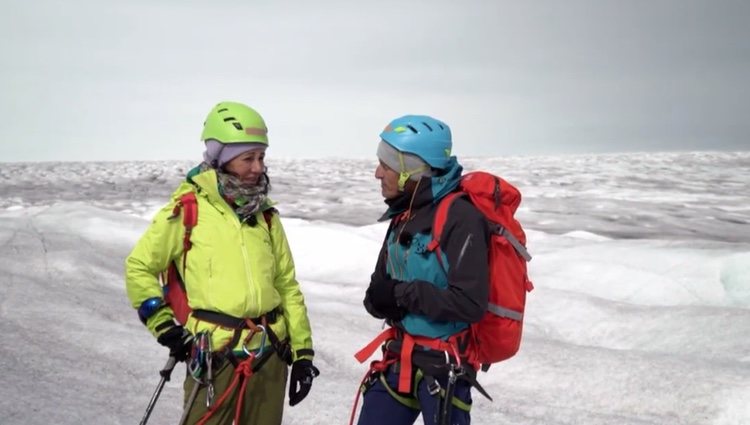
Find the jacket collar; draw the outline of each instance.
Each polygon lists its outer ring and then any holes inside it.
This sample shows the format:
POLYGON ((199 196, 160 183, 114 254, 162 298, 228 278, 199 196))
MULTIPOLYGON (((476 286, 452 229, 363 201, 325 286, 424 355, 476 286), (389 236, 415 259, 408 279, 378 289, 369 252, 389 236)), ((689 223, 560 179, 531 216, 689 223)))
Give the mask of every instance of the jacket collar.
MULTIPOLYGON (((209 201, 219 209, 226 208, 233 212, 233 210, 222 196, 219 190, 218 180, 216 170, 212 169, 201 171, 201 166, 199 165, 189 171, 186 177, 186 183, 198 188, 198 192, 204 194, 209 201)), ((264 211, 273 207, 274 203, 270 198, 266 198, 264 204, 260 207, 260 211, 264 211)))
POLYGON ((455 157, 451 157, 448 168, 442 173, 436 176, 421 178, 416 188, 416 192, 405 192, 395 198, 385 201, 389 208, 378 221, 384 221, 392 218, 406 211, 410 206, 414 210, 420 209, 426 205, 437 204, 443 197, 457 188, 460 180, 463 168, 457 161, 455 157))

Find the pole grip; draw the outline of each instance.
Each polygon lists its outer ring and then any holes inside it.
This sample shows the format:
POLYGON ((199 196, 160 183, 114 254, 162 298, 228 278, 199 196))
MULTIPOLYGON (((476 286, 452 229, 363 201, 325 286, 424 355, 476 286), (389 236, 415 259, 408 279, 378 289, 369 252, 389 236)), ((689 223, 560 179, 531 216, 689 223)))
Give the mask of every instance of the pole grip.
POLYGON ((169 381, 171 377, 171 374, 176 365, 177 362, 175 357, 174 356, 170 356, 162 370, 159 372, 162 377, 166 379, 166 381, 169 381))

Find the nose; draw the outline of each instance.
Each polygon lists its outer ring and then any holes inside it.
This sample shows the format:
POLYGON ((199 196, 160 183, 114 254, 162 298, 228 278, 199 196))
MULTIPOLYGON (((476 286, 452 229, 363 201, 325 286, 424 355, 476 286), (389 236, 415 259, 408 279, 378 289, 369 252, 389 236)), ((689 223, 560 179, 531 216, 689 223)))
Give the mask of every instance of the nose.
POLYGON ((383 168, 381 164, 378 164, 375 171, 375 178, 378 179, 382 179, 384 176, 384 172, 383 168))
POLYGON ((263 172, 264 166, 262 161, 258 160, 257 161, 253 161, 250 168, 251 172, 255 174, 259 174, 263 172))

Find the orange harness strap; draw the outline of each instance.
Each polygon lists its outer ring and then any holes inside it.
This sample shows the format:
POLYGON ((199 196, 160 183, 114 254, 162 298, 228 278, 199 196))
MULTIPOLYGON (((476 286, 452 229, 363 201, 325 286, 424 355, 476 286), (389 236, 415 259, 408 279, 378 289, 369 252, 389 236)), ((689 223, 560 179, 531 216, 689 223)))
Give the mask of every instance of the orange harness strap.
MULTIPOLYGON (((400 366, 398 391, 404 393, 409 393, 411 390, 412 366, 412 356, 415 345, 426 347, 434 350, 446 352, 451 354, 456 358, 457 366, 461 367, 461 361, 457 344, 458 336, 454 335, 448 341, 432 338, 417 336, 413 336, 406 333, 401 333, 403 340, 400 356, 400 366)), ((383 331, 362 349, 355 354, 355 358, 362 363, 372 356, 377 349, 389 340, 396 339, 399 333, 395 328, 391 327, 383 331)))

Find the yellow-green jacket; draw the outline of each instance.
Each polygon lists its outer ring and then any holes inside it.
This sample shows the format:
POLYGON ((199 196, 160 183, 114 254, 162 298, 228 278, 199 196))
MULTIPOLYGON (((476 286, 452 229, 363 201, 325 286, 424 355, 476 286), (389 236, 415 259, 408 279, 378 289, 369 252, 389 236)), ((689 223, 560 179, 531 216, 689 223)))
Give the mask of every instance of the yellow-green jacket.
MULTIPOLYGON (((182 273, 191 308, 214 311, 241 318, 256 318, 281 306, 284 320, 279 320, 271 327, 280 339, 290 338, 294 360, 301 358, 312 358, 312 335, 304 299, 295 276, 295 267, 285 233, 277 214, 273 214, 270 231, 261 211, 256 213, 257 223, 254 227, 242 222, 219 193, 215 170, 209 170, 191 177, 173 193, 171 202, 158 212, 150 226, 138 242, 126 260, 126 290, 133 307, 137 309, 146 299, 164 296, 158 277, 174 260, 182 273), (198 206, 198 221, 190 237, 192 248, 188 251, 186 268, 182 263, 184 228, 181 217, 172 217, 174 207, 181 195, 190 191, 195 192, 198 206)), ((197 320, 191 315, 184 327, 194 334, 208 330, 212 335, 212 346, 217 350, 229 343, 233 334, 232 330, 197 320)), ((146 326, 156 337, 160 333, 154 329, 160 324, 173 318, 173 311, 165 306, 147 320, 146 326)), ((252 351, 260 346, 261 335, 256 335, 245 347, 252 351)), ((241 352, 241 341, 234 349, 241 352)), ((240 341, 246 337, 246 330, 240 341)))

